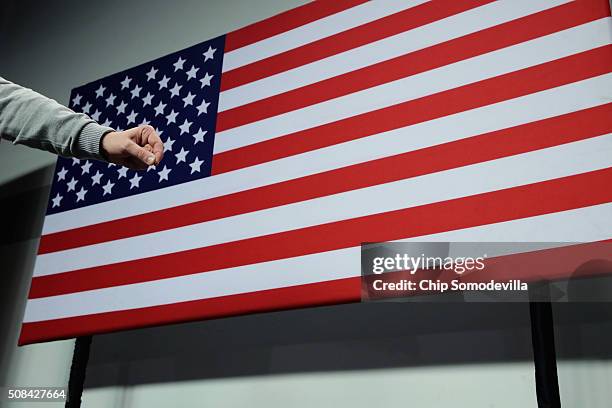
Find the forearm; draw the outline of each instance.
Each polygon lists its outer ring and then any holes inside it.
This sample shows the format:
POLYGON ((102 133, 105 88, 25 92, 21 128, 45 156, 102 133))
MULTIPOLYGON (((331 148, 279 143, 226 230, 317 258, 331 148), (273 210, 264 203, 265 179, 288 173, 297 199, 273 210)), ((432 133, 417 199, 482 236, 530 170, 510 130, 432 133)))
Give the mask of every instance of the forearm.
POLYGON ((76 113, 53 100, 31 90, 12 83, 0 77, 0 136, 15 143, 49 151, 56 154, 69 157, 103 159, 100 153, 100 140, 103 135, 113 130, 109 127, 101 126, 84 114, 76 113))

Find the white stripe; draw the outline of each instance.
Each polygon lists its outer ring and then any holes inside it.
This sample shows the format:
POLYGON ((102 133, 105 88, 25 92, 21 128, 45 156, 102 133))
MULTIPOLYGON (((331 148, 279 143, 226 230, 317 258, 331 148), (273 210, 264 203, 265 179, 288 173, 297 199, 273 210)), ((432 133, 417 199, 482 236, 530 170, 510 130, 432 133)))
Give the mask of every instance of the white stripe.
POLYGON ((423 0, 378 0, 374 2, 368 2, 315 21, 285 32, 229 52, 224 55, 223 66, 223 72, 228 71, 289 50, 333 35, 360 25, 365 24, 426 2, 423 0))
POLYGON ((340 75, 440 43, 547 9, 567 2, 567 0, 552 1, 544 0, 512 0, 492 3, 380 40, 277 74, 222 92, 220 96, 218 111, 223 111, 274 95, 340 75))
POLYGON ((609 99, 609 91, 612 87, 612 73, 597 77, 445 117, 341 144, 230 172, 138 195, 47 216, 44 223, 43 234, 48 234, 145 213, 293 179, 342 167, 466 138, 472 136, 596 106, 609 99))
MULTIPOLYGON (((355 276, 360 272, 360 247, 345 249, 286 259, 161 280, 28 300, 25 313, 24 322, 31 322, 167 304, 312 283, 355 276)), ((612 223, 601 223, 612 218, 612 203, 600 205, 516 220, 412 238, 406 241, 452 242, 564 242, 589 242, 612 238, 612 223)))
POLYGON ((214 152, 219 153, 333 122, 462 86, 561 58, 612 43, 611 18, 606 18, 523 43, 475 57, 422 73, 323 102, 300 109, 220 132, 215 134, 214 152))
POLYGON ((270 234, 427 204, 583 173, 612 166, 612 133, 594 138, 468 166, 305 201, 144 235, 55 252, 38 256, 34 270, 34 276, 40 276, 171 253, 270 234))

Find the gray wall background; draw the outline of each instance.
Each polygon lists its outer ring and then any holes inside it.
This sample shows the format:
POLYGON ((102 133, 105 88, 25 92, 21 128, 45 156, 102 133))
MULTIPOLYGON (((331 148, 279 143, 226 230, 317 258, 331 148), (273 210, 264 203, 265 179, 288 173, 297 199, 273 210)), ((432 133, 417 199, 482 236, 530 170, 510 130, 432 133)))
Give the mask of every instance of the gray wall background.
MULTIPOLYGON (((535 407, 528 307, 520 304, 449 304, 390 303, 347 305, 262 314, 94 336, 85 394, 85 407, 183 407, 204 406, 227 407, 260 406, 306 407, 315 406, 360 406, 479 407, 535 407)), ((70 88, 199 42, 304 3, 300 0, 110 1, 105 2, 4 0, 0 12, 0 75, 67 104, 70 88)), ((39 238, 55 159, 52 155, 1 142, 0 147, 0 303, 0 385, 26 386, 63 385, 67 383, 73 340, 16 348, 16 343, 39 238)), ((612 397, 611 307, 606 304, 555 304, 562 396, 566 407, 607 407, 612 397)), ((0 406, 9 405, 2 398, 0 406)))

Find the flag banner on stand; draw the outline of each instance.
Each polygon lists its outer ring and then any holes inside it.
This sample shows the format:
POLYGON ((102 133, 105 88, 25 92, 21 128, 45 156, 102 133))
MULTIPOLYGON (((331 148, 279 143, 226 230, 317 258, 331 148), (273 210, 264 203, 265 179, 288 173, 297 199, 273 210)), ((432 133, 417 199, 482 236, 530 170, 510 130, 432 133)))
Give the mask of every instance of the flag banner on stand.
POLYGON ((69 107, 117 130, 148 124, 156 128, 166 147, 161 164, 139 172, 99 161, 58 158, 21 332, 20 345, 127 329, 258 312, 361 301, 361 243, 395 241, 487 241, 592 242, 612 239, 612 27, 608 0, 459 0, 455 1, 389 0, 318 0, 238 30, 73 89, 69 107))

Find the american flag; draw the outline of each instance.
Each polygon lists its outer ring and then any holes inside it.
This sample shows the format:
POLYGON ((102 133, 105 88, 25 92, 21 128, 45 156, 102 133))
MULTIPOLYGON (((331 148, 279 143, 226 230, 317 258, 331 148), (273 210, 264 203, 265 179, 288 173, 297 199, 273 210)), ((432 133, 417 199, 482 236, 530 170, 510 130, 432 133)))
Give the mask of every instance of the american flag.
POLYGON ((58 160, 19 343, 23 344, 124 329, 269 310, 356 301, 360 300, 360 243, 397 240, 438 241, 596 241, 612 238, 612 28, 608 0, 458 0, 454 1, 390 0, 315 1, 209 41, 72 90, 71 107, 119 130, 147 122, 159 130, 166 145, 164 161, 143 173, 94 161, 58 160))

